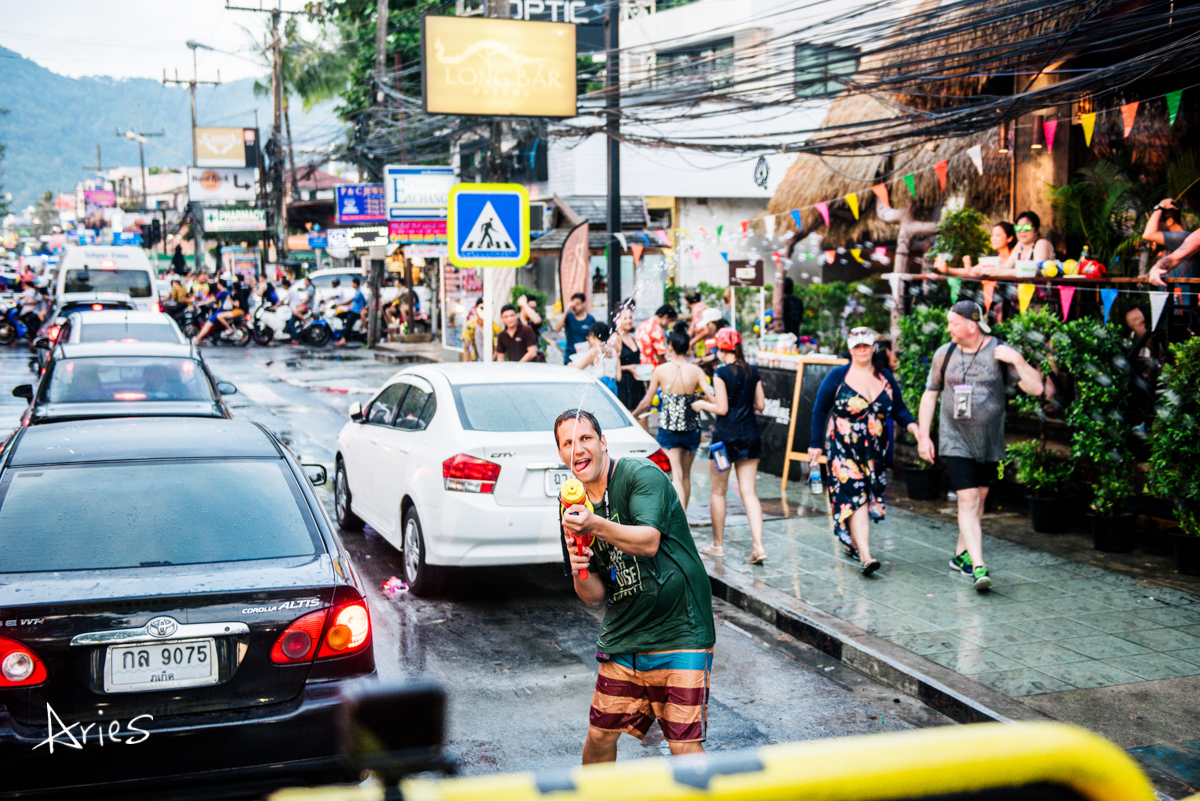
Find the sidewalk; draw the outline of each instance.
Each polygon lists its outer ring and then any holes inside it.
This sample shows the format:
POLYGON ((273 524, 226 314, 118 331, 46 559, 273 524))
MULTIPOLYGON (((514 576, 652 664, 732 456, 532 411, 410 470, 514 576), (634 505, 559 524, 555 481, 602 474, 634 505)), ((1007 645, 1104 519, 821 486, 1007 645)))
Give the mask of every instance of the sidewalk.
MULTIPOLYGON (((716 594, 768 620, 784 631, 961 721, 1054 719, 1083 726, 1113 740, 1138 758, 1162 792, 1177 799, 1200 789, 1200 580, 1175 574, 1171 558, 1144 554, 1110 555, 1093 551, 1088 536, 1033 534, 1024 513, 1004 512, 984 516, 984 553, 995 587, 982 595, 948 564, 957 535, 953 504, 888 497, 887 521, 871 527, 872 555, 884 565, 874 576, 865 579, 834 537, 824 495, 814 496, 800 482, 790 485, 785 499, 779 500, 779 478, 762 474, 757 491, 764 500, 766 563, 749 566, 750 536, 739 497, 729 492, 724 558, 705 558, 716 594)), ((689 516, 698 545, 710 544, 707 459, 696 459, 689 516)), ((904 484, 891 481, 888 494, 904 496, 904 484)))

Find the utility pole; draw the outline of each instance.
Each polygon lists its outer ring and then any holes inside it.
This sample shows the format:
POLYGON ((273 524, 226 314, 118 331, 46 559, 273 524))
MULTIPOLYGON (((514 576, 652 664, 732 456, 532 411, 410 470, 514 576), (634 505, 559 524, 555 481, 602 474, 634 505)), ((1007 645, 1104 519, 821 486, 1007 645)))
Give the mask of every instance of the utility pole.
MULTIPOLYGON (((177 68, 173 79, 168 79, 164 68, 163 83, 185 84, 189 87, 191 106, 192 167, 197 167, 197 150, 196 135, 197 123, 196 100, 196 88, 198 84, 215 85, 220 85, 219 70, 216 81, 199 81, 198 76, 198 70, 196 52, 198 48, 212 49, 193 41, 189 40, 186 44, 193 53, 194 74, 192 80, 179 79, 177 68)), ((198 271, 206 269, 204 255, 206 251, 203 236, 195 208, 189 203, 192 216, 192 227, 195 246, 194 251, 194 266, 198 271)))
POLYGON ((610 324, 615 318, 615 311, 621 300, 621 249, 617 247, 619 241, 614 234, 621 233, 621 196, 619 138, 620 126, 618 117, 620 102, 619 71, 619 42, 620 2, 608 4, 605 14, 605 43, 607 58, 605 82, 607 119, 605 125, 607 148, 607 257, 608 315, 610 324))
POLYGON ((146 141, 146 137, 160 137, 165 135, 165 131, 161 132, 152 132, 136 131, 130 130, 126 132, 122 132, 117 129, 115 135, 137 142, 139 146, 139 159, 141 175, 142 191, 142 209, 148 209, 147 192, 147 176, 144 158, 144 145, 146 141))

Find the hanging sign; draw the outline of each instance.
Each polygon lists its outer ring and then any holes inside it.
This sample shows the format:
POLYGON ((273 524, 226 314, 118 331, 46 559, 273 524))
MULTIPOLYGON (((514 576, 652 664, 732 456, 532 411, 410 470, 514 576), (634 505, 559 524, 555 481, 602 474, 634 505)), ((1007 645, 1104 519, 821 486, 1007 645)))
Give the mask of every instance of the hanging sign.
POLYGON ((335 220, 338 225, 369 224, 384 223, 387 219, 386 199, 383 184, 355 184, 335 186, 336 197, 335 220))
POLYGON ((389 165, 385 168, 384 185, 387 220, 445 218, 450 190, 457 183, 452 166, 423 166, 389 165))
POLYGON ((253 168, 257 166, 257 130, 248 128, 229 128, 201 127, 195 129, 195 147, 196 165, 200 167, 232 167, 253 168))

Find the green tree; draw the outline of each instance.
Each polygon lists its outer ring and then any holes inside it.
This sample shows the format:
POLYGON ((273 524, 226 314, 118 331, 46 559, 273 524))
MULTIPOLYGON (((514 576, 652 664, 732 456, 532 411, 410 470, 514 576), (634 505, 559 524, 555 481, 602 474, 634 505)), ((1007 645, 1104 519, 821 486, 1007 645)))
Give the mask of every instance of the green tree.
POLYGON ((51 234, 58 218, 57 212, 55 208, 55 193, 47 188, 41 196, 35 206, 35 220, 34 233, 38 236, 51 234))
POLYGON ((964 207, 956 210, 945 212, 937 226, 935 239, 928 252, 932 254, 950 254, 949 266, 956 267, 961 266, 963 256, 970 256, 977 261, 979 257, 991 252, 987 219, 981 212, 969 207, 964 207))

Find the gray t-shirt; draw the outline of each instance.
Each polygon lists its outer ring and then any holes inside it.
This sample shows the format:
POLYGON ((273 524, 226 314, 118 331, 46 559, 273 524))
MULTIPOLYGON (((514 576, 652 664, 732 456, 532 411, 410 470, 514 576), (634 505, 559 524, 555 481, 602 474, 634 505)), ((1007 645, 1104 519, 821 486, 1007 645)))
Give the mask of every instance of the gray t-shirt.
MULTIPOLYGON (((1183 259, 1178 266, 1168 272, 1168 276, 1176 278, 1200 278, 1200 261, 1194 253, 1193 255, 1183 259)), ((1170 253, 1182 246, 1190 232, 1186 231, 1164 231, 1163 234, 1166 252, 1170 253)), ((1178 285, 1182 295, 1181 300, 1184 305, 1190 305, 1194 302, 1196 285, 1178 285)), ((1173 291, 1175 286, 1170 287, 1173 291)))
MULTIPOLYGON (((1005 454, 1004 425, 1006 394, 1006 372, 1004 366, 993 357, 999 340, 989 336, 977 352, 968 355, 956 346, 945 369, 945 387, 942 383, 942 366, 951 345, 943 345, 935 353, 925 389, 942 392, 940 416, 938 451, 942 457, 962 457, 981 462, 999 462, 1005 454), (965 391, 956 391, 955 386, 970 385, 969 402, 964 401, 965 391), (962 413, 969 412, 970 417, 955 418, 956 406, 962 413)), ((1020 381, 1015 369, 1009 369, 1007 381, 1011 387, 1020 381)))

